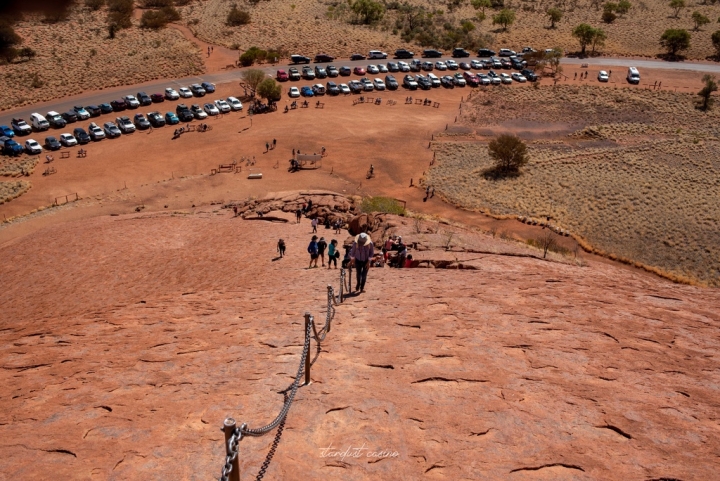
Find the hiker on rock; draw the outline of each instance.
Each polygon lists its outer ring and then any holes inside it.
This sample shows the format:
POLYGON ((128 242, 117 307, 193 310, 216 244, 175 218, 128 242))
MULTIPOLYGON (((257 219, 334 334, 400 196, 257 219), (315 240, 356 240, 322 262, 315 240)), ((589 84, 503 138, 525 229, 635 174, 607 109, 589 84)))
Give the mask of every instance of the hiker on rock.
POLYGON ((308 268, 313 268, 313 267, 317 268, 318 250, 318 245, 317 241, 318 237, 313 235, 310 243, 307 249, 310 256, 310 263, 308 268))
POLYGON ((313 218, 311 222, 312 230, 313 233, 317 233, 318 218, 313 218))
POLYGON ((357 282, 355 290, 357 291, 364 292, 368 271, 370 267, 370 262, 374 255, 374 248, 371 238, 365 233, 360 233, 355 239, 352 246, 350 254, 351 260, 351 265, 355 266, 357 270, 356 277, 357 282))
POLYGON ((323 267, 325 266, 324 262, 325 256, 325 250, 327 249, 328 245, 324 238, 325 237, 320 237, 320 239, 317 244, 318 246, 318 253, 321 260, 322 266, 323 267))
POLYGON ((338 250, 338 241, 335 239, 333 239, 328 246, 328 269, 331 269, 333 262, 336 269, 337 269, 337 259, 339 258, 340 254, 338 250))
POLYGON ((277 252, 279 253, 279 257, 283 259, 284 255, 286 248, 285 242, 283 239, 279 239, 277 246, 277 252))

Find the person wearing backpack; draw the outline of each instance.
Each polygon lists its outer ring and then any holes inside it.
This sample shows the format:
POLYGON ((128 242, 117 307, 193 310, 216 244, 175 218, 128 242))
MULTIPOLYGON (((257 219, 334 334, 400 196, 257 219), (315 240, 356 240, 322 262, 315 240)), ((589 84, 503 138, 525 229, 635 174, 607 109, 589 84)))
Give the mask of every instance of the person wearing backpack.
POLYGON ((307 249, 310 256, 310 263, 308 268, 312 268, 314 263, 314 267, 317 268, 318 250, 317 236, 313 235, 310 243, 307 249))
POLYGON ((340 255, 340 254, 337 248, 338 242, 336 239, 332 239, 328 247, 328 269, 331 269, 331 265, 334 263, 336 270, 337 268, 337 261, 340 255))

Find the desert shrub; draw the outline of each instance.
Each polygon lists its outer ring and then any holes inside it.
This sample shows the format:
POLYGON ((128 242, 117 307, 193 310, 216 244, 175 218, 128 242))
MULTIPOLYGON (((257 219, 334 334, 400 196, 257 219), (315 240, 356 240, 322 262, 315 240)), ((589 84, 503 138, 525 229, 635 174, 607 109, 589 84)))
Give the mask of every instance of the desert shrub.
POLYGON ((517 136, 505 134, 499 136, 488 144, 488 153, 490 158, 494 160, 494 165, 490 170, 486 171, 486 176, 495 177, 500 177, 517 175, 521 167, 529 161, 526 144, 517 136))
POLYGON ((107 0, 109 12, 107 21, 110 26, 114 25, 115 26, 114 30, 110 36, 114 38, 114 31, 125 28, 130 28, 132 25, 132 14, 134 6, 133 0, 107 0))
POLYGON ((629 11, 632 6, 632 4, 627 0, 620 0, 620 1, 617 5, 616 12, 620 15, 625 15, 629 11))
POLYGON ((583 23, 579 25, 573 30, 572 35, 577 38, 580 44, 581 50, 581 55, 584 55, 586 52, 586 47, 592 44, 597 34, 598 30, 591 26, 583 23))
POLYGON ((32 59, 32 58, 36 57, 37 53, 32 48, 28 47, 24 47, 18 51, 18 57, 27 59, 28 60, 32 59))
POLYGON ((162 11, 156 10, 147 10, 141 15, 140 26, 141 28, 152 29, 158 29, 163 28, 167 25, 168 21, 167 17, 162 11))
POLYGON ((705 111, 709 110, 713 103, 712 93, 718 90, 718 85, 715 76, 706 73, 703 77, 704 86, 698 94, 702 98, 702 103, 699 105, 700 109, 705 111))
POLYGON ((180 20, 181 16, 177 9, 174 6, 170 5, 172 6, 167 6, 162 8, 161 11, 165 16, 167 18, 168 22, 175 22, 180 20))
POLYGON ((250 88, 252 95, 254 96, 257 89, 260 84, 266 77, 265 73, 263 71, 256 69, 249 69, 242 72, 241 76, 246 85, 250 88))
POLYGON ((272 78, 265 78, 257 87, 257 94, 262 98, 269 100, 277 101, 280 100, 282 92, 282 86, 272 78))
POLYGON ((716 52, 716 56, 720 59, 720 30, 719 30, 717 31, 716 31, 712 34, 711 39, 713 46, 716 52))
POLYGON ((686 6, 685 0, 671 0, 669 4, 670 7, 674 10, 674 14, 675 18, 678 18, 679 12, 680 10, 686 6))
POLYGON ((667 29, 662 35, 660 41, 660 45, 667 50, 667 53, 671 56, 676 56, 678 52, 689 49, 690 45, 691 35, 687 30, 681 29, 667 29))
POLYGON ((601 18, 602 18, 603 22, 608 23, 612 23, 617 19, 617 15, 615 14, 613 10, 609 10, 608 9, 604 10, 601 18))
POLYGON ((87 7, 91 10, 96 11, 103 7, 105 4, 105 0, 84 0, 84 5, 87 7))
POLYGON ((553 29, 555 28, 555 24, 561 20, 562 16, 562 12, 559 8, 553 7, 554 8, 549 8, 546 12, 551 22, 551 27, 549 27, 553 29))
POLYGON ((143 8, 161 8, 171 6, 174 4, 173 0, 141 0, 140 2, 143 8))
POLYGON ((70 9, 70 5, 66 2, 59 2, 51 6, 44 11, 44 16, 42 22, 52 24, 67 20, 69 17, 70 9))
POLYGON ((512 25, 515 20, 515 11, 507 9, 502 9, 497 15, 493 16, 493 25, 497 24, 502 26, 503 30, 507 30, 508 26, 512 25))
POLYGON ((367 213, 377 212, 400 215, 405 215, 405 208, 400 202, 393 198, 378 196, 373 197, 368 197, 364 198, 361 204, 361 211, 367 213))
POLYGON ((227 20, 227 25, 232 26, 236 26, 245 25, 250 23, 251 19, 249 12, 243 10, 239 10, 234 4, 228 15, 227 20))
POLYGON ((22 43, 22 39, 15 31, 12 25, 0 22, 0 55, 8 62, 12 62, 18 55, 18 50, 14 47, 22 43))
POLYGON ((691 17, 694 23, 694 30, 697 31, 701 28, 700 27, 710 23, 710 19, 698 11, 694 11, 691 17))
POLYGON ((45 82, 41 79, 40 78, 38 73, 34 73, 31 78, 31 85, 29 85, 33 88, 42 88, 45 84, 45 82))
POLYGON ((351 4, 351 8, 357 17, 357 22, 365 25, 374 24, 381 20, 384 15, 385 11, 384 5, 373 0, 356 0, 351 4))
POLYGON ((543 257, 545 259, 548 251, 558 253, 562 255, 568 255, 571 251, 557 244, 556 234, 552 234, 554 232, 547 230, 543 236, 536 238, 530 238, 525 242, 529 245, 535 247, 543 251, 543 257))
POLYGON ((242 54, 240 55, 239 60, 242 66, 250 66, 257 62, 261 62, 267 59, 268 52, 255 46, 253 46, 242 54))

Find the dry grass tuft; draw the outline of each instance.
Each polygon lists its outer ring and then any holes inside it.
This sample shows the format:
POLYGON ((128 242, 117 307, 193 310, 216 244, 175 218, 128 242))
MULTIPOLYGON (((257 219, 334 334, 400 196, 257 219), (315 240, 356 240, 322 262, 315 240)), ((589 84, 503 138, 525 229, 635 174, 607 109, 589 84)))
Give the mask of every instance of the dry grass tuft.
POLYGON ((18 181, 0 181, 0 204, 11 201, 13 199, 18 197, 30 189, 31 185, 30 181, 20 180, 18 181))
POLYGON ((39 161, 39 157, 37 156, 28 157, 24 155, 20 157, 0 157, 0 175, 3 176, 18 177, 31 174, 39 161))

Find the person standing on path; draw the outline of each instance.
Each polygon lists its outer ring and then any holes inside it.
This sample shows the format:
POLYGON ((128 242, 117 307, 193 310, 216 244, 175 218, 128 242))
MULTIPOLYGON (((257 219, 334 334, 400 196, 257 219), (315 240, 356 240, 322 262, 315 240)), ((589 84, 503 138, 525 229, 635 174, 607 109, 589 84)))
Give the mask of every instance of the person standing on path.
POLYGON ((296 223, 299 224, 301 220, 302 212, 302 208, 298 207, 295 213, 296 215, 296 223))
POLYGON ((333 262, 337 270, 337 260, 340 254, 337 249, 338 241, 333 239, 328 246, 328 269, 331 269, 333 262))
POLYGON ((311 222, 312 230, 313 233, 317 233, 317 228, 318 222, 317 218, 313 218, 311 222))
POLYGON ((269 150, 269 144, 270 143, 266 142, 266 152, 265 150, 266 154, 269 150))
POLYGON ((283 259, 284 255, 286 247, 285 243, 283 239, 279 239, 277 246, 277 252, 279 253, 279 257, 283 259))
POLYGON ((318 242, 318 253, 321 260, 321 263, 322 267, 325 267, 324 263, 325 255, 325 250, 327 249, 328 245, 324 238, 325 237, 320 237, 320 239, 318 242))
POLYGON ((272 142, 273 150, 275 149, 276 145, 276 139, 274 138, 272 142))
POLYGON ((364 290, 371 261, 374 255, 374 248, 371 238, 365 233, 360 233, 355 239, 350 252, 351 264, 356 267, 356 286, 355 290, 361 293, 365 291, 364 290))
POLYGON ((307 250, 310 255, 310 263, 308 269, 312 268, 314 263, 314 267, 317 268, 318 250, 317 236, 313 235, 307 250))

